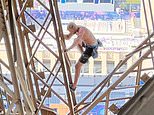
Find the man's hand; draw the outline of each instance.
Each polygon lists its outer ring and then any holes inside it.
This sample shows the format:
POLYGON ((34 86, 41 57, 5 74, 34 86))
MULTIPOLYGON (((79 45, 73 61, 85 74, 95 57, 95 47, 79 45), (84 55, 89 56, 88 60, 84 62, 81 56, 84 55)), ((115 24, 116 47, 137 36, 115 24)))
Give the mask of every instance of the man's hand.
POLYGON ((68 50, 69 49, 64 49, 64 52, 67 52, 68 50))
POLYGON ((69 39, 69 36, 68 35, 64 35, 64 39, 67 40, 69 39))
POLYGON ((64 37, 65 40, 69 40, 74 34, 72 33, 68 33, 70 34, 65 34, 64 37))

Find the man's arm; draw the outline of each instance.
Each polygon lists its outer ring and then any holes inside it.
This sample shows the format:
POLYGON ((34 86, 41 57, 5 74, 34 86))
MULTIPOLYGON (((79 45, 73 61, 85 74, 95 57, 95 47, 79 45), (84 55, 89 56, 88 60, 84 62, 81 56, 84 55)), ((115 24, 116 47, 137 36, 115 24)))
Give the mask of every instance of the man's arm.
POLYGON ((81 54, 82 52, 83 54, 83 50, 84 51, 82 46, 80 45, 82 44, 78 44, 78 48, 81 54))
POLYGON ((64 39, 67 40, 68 40, 75 34, 72 33, 68 33, 70 34, 64 35, 64 39))
MULTIPOLYGON (((78 46, 78 49, 79 47, 80 49, 80 51, 83 51, 83 49, 81 49, 82 45, 80 48, 79 46, 80 45, 82 44, 83 34, 84 36, 85 31, 81 29, 80 30, 77 38, 75 39, 74 40, 73 44, 68 48, 64 51, 67 51, 75 47, 76 46, 78 46)), ((71 33, 70 36, 72 35, 71 33)))
POLYGON ((76 38, 75 40, 74 38, 74 41, 72 45, 68 48, 64 51, 66 51, 70 50, 79 44, 80 44, 81 40, 80 38, 76 38))

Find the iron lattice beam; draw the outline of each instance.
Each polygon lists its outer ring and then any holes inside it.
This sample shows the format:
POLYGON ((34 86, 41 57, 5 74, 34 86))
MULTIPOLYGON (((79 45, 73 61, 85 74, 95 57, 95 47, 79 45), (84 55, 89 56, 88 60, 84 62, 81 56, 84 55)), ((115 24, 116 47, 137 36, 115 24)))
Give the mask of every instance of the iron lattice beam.
MULTIPOLYGON (((71 115, 81 112, 85 115, 100 102, 105 102, 105 114, 107 115, 110 101, 124 99, 128 99, 131 97, 124 97, 116 99, 110 99, 110 95, 112 91, 121 89, 117 87, 122 80, 132 73, 136 74, 136 82, 135 86, 129 87, 123 87, 123 89, 131 88, 135 88, 135 95, 141 86, 139 82, 142 76, 146 71, 154 69, 153 51, 154 47, 154 43, 153 39, 154 31, 150 32, 150 31, 147 19, 147 15, 150 14, 153 25, 153 18, 151 5, 149 8, 150 13, 147 13, 147 8, 145 8, 144 1, 143 2, 144 9, 145 13, 145 18, 147 26, 147 32, 148 34, 145 40, 122 60, 121 60, 110 74, 88 94, 81 102, 77 103, 74 93, 70 92, 69 83, 72 83, 72 80, 70 68, 70 61, 67 54, 63 50, 65 47, 65 43, 63 35, 63 31, 59 14, 58 6, 56 0, 50 0, 46 7, 42 0, 35 0, 47 13, 42 20, 35 19, 31 13, 32 6, 34 10, 33 1, 27 0, 0 0, 0 11, 1 15, 0 20, 0 41, 4 39, 6 48, 7 58, 8 62, 0 57, 0 65, 2 66, 0 74, 0 84, 2 91, 4 96, 7 97, 7 101, 10 105, 6 114, 14 113, 25 114, 36 114, 40 113, 45 114, 57 114, 50 108, 45 106, 44 103, 45 100, 52 95, 54 95, 66 105, 69 109, 71 115), (43 62, 37 55, 40 49, 43 49, 45 53, 49 54, 53 58, 54 62, 54 66, 50 68, 45 64, 43 62), (62 86, 65 90, 65 94, 67 98, 62 97, 56 90, 52 87, 57 80, 62 86), (137 55, 138 59, 134 60, 134 64, 129 67, 126 71, 120 72, 118 71, 124 64, 129 62, 133 57, 137 55), (49 46, 44 40, 45 36, 49 36, 49 40, 54 43, 57 43, 55 48, 49 46), (151 60, 152 64, 152 67, 145 67, 144 65, 146 60, 151 60), (113 84, 108 84, 115 75, 119 75, 119 77, 113 84), (11 76, 9 78, 3 74, 3 68, 7 69, 11 76), (37 62, 45 70, 37 70, 37 62), (62 72, 62 77, 57 76, 62 72), (17 106, 14 109, 14 103, 17 106), (12 45, 10 41, 14 41, 12 45), (93 96, 90 101, 88 99, 93 96), (9 88, 10 85, 13 89, 9 88)), ((5 114, 5 110, 3 109, 3 110, 5 114)), ((154 25, 151 26, 154 28, 154 25)), ((2 105, 3 102, 0 103, 2 105)))

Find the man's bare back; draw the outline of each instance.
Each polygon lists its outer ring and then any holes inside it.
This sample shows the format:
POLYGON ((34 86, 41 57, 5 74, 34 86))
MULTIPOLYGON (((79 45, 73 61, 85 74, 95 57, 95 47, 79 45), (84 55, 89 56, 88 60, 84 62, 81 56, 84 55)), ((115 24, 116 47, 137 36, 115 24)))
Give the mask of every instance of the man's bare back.
POLYGON ((79 38, 80 39, 86 44, 89 45, 94 45, 98 42, 97 41, 94 36, 90 30, 84 27, 80 26, 79 27, 78 33, 77 31, 76 34, 79 38))

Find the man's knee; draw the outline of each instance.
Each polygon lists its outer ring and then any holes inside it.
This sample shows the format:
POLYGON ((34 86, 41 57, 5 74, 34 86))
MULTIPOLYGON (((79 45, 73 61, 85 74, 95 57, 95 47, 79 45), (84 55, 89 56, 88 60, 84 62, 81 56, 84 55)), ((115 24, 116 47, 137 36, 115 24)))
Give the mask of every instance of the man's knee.
POLYGON ((75 67, 76 70, 78 68, 78 64, 76 64, 75 67))

